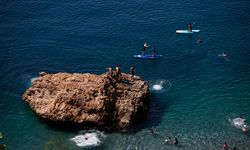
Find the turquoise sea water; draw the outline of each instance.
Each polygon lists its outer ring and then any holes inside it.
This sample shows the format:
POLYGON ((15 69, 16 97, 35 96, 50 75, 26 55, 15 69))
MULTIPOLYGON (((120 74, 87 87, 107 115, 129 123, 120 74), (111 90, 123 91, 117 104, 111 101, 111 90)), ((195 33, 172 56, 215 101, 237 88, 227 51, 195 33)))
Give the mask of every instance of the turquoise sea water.
MULTIPOLYGON (((124 150, 135 149, 173 149, 194 150, 221 149, 224 142, 228 142, 231 147, 235 145, 243 149, 250 149, 250 135, 243 133, 232 125, 228 120, 241 116, 250 121, 250 55, 249 51, 250 43, 250 25, 249 20, 250 0, 225 0, 191 1, 169 0, 165 1, 139 0, 130 1, 112 0, 102 1, 98 0, 84 1, 72 0, 74 1, 14 0, 12 1, 0 1, 0 101, 0 130, 4 135, 4 139, 1 143, 7 144, 8 148, 13 150, 28 149, 85 149, 76 145, 70 139, 82 133, 84 129, 74 130, 51 126, 44 122, 39 120, 31 110, 21 99, 21 95, 31 85, 31 80, 37 76, 39 71, 44 71, 52 73, 61 72, 87 72, 99 74, 104 73, 106 67, 121 64, 122 70, 127 73, 131 64, 135 64, 137 74, 147 81, 150 86, 150 106, 147 119, 133 128, 137 131, 131 134, 115 133, 105 133, 101 138, 102 144, 95 147, 88 147, 87 149, 120 149, 124 150), (139 60, 132 57, 140 53, 140 49, 145 41, 152 45, 156 45, 159 54, 163 54, 164 58, 156 60, 139 60), (194 24, 194 29, 201 29, 200 33, 189 35, 179 35, 174 32, 178 29, 185 29, 189 21, 194 24), (177 137, 180 142, 180 146, 165 145, 164 140, 167 136, 177 137), (157 82, 163 82, 163 89, 158 91, 152 89, 157 82), (148 134, 148 128, 153 128, 160 135, 154 136, 148 134), (223 52, 227 54, 227 58, 217 56, 223 52), (200 38, 202 39, 202 43, 195 42, 200 38)), ((150 47, 147 53, 151 53, 150 47)))

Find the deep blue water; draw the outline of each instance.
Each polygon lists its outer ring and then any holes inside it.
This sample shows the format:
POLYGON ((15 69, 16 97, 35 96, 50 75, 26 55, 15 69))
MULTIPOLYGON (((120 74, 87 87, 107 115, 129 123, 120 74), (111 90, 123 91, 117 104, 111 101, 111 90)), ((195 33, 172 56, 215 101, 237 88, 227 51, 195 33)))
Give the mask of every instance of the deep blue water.
MULTIPOLYGON (((87 72, 99 74, 104 73, 106 67, 121 64, 123 72, 127 72, 131 64, 135 64, 137 74, 147 81, 150 86, 150 107, 147 120, 136 126, 137 132, 131 134, 113 133, 106 133, 101 145, 90 149, 191 149, 221 149, 223 143, 227 142, 231 147, 235 145, 243 149, 250 149, 250 135, 242 133, 240 129, 235 128, 227 119, 241 116, 250 120, 250 27, 250 0, 214 0, 200 1, 160 0, 156 1, 150 0, 131 0, 127 1, 115 0, 68 1, 22 0, 14 0, 10 1, 2 0, 0 4, 0 110, 0 130, 4 135, 4 139, 1 143, 6 143, 9 149, 17 150, 24 149, 82 149, 69 140, 81 132, 52 127, 38 119, 28 106, 21 100, 21 96, 31 83, 31 79, 37 76, 39 71, 45 71, 50 73, 63 72, 87 72), (157 52, 164 55, 164 58, 156 60, 140 60, 133 58, 133 54, 139 54, 144 41, 151 45, 156 45, 157 52), (193 28, 202 32, 191 35, 179 35, 174 32, 178 29, 186 29, 189 22, 194 24, 193 28), (180 146, 164 145, 164 139, 169 136, 177 137, 180 142, 180 146), (164 82, 162 90, 158 91, 152 90, 153 85, 160 81, 164 82), (153 128, 160 136, 152 136, 147 134, 148 128, 153 128), (226 52, 227 58, 217 56, 222 52, 226 52), (202 39, 202 43, 195 42, 200 38, 202 39)), ((146 52, 151 53, 151 48, 146 52)))

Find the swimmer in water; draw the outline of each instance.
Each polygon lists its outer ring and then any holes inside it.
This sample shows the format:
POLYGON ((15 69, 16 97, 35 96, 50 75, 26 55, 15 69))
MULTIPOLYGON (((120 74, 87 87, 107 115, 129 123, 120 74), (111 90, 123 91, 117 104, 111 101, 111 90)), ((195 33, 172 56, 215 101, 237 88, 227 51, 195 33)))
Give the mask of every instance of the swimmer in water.
POLYGON ((197 41, 197 43, 201 43, 202 41, 200 37, 197 41))
POLYGON ((174 145, 178 145, 179 142, 178 141, 176 137, 173 143, 174 145))
POLYGON ((167 137, 169 138, 165 140, 165 143, 169 144, 171 141, 171 137, 167 137))
POLYGON ((242 129, 243 133, 247 134, 246 133, 248 132, 248 128, 244 127, 242 129))
POLYGON ((154 134, 154 130, 151 128, 150 127, 149 132, 150 134, 154 134))
POLYGON ((246 118, 245 120, 242 116, 238 117, 243 120, 245 122, 247 122, 246 118))
POLYGON ((224 143, 223 146, 223 150, 229 150, 229 147, 227 143, 224 143))
POLYGON ((226 53, 224 51, 221 55, 221 56, 226 57, 226 53))
POLYGON ((149 128, 149 134, 154 135, 159 135, 151 128, 149 128))

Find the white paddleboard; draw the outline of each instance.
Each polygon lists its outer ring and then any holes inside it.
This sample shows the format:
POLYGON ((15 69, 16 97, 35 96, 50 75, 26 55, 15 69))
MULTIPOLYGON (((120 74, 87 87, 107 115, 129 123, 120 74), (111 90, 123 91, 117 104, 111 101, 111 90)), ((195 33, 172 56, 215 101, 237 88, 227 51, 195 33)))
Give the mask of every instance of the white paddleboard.
POLYGON ((200 32, 200 30, 192 30, 192 32, 191 32, 188 30, 176 30, 176 33, 188 34, 197 33, 195 32, 200 32))

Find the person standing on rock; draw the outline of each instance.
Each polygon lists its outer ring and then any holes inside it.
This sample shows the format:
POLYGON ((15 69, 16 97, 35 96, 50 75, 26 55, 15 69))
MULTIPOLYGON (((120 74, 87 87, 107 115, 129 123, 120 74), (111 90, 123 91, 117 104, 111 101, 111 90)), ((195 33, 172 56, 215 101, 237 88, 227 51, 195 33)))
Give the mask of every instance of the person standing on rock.
POLYGON ((133 63, 130 68, 130 73, 132 77, 133 78, 135 74, 135 68, 133 63))
POLYGON ((111 79, 113 76, 113 72, 112 67, 109 67, 107 68, 108 72, 108 75, 111 79))
POLYGON ((120 64, 118 64, 115 69, 116 69, 116 75, 118 79, 120 79, 121 73, 120 64))

